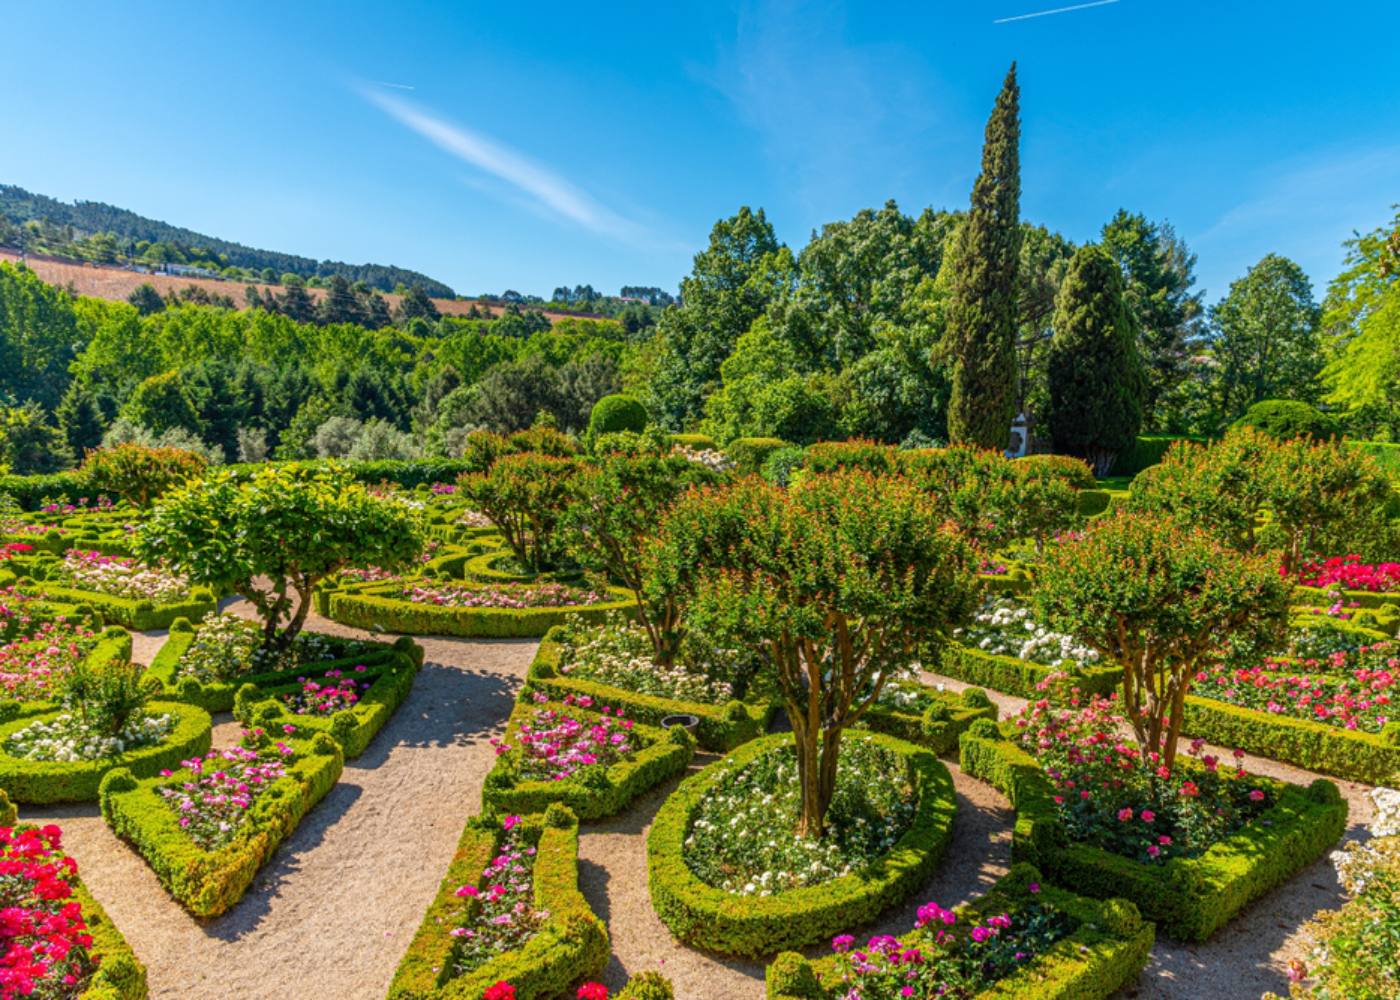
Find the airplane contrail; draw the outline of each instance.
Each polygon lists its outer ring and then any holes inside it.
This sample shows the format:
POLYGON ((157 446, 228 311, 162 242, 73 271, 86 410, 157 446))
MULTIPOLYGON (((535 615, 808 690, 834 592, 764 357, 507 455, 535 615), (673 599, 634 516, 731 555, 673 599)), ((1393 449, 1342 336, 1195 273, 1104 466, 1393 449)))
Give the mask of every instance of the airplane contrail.
POLYGON ((1118 3, 1120 0, 1095 0, 1089 2, 1026 14, 1002 18, 993 20, 994 25, 1042 17, 1057 14, 1076 11, 1118 3))

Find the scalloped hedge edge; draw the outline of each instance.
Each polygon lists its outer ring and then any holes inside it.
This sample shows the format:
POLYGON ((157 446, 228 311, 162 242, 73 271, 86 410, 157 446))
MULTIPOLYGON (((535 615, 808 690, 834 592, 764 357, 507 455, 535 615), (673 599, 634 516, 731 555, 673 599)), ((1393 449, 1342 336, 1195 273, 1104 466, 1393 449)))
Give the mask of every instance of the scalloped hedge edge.
POLYGON ((1123 896, 1132 899, 1166 936, 1185 942, 1204 942, 1248 905, 1327 853, 1346 829, 1348 809, 1333 781, 1319 778, 1306 788, 1257 776, 1255 782, 1275 793, 1275 805, 1199 857, 1151 865, 1096 848, 1069 842, 1052 801, 1053 790, 1037 762, 1007 738, 1008 730, 992 726, 976 726, 961 738, 961 765, 964 773, 990 783, 1007 795, 1017 812, 1013 832, 1013 860, 1035 864, 1058 884, 1073 886, 1079 893, 1101 899, 1123 896))
POLYGON ((158 605, 146 600, 137 601, 94 591, 72 589, 51 585, 41 580, 34 580, 31 584, 22 587, 25 591, 63 603, 91 606, 108 623, 121 625, 135 631, 166 629, 179 617, 199 618, 216 609, 217 600, 212 590, 204 587, 193 587, 189 600, 158 605))
POLYGON ((696 735, 698 747, 715 752, 727 752, 765 733, 778 706, 775 701, 747 702, 734 699, 723 705, 685 701, 643 694, 581 678, 572 678, 558 673, 562 650, 553 628, 543 637, 527 672, 527 681, 557 701, 570 694, 589 696, 599 705, 622 710, 626 716, 641 724, 656 726, 668 715, 689 714, 700 719, 696 735))
POLYGON ((420 667, 424 656, 422 647, 405 637, 391 644, 367 639, 351 639, 319 633, 314 633, 334 643, 361 642, 375 643, 380 649, 360 656, 345 656, 280 671, 249 675, 237 681, 202 683, 193 679, 175 680, 179 663, 196 637, 197 627, 186 618, 179 618, 170 625, 170 634, 152 659, 146 673, 160 682, 166 698, 200 706, 212 713, 233 711, 238 690, 247 683, 261 689, 284 685, 308 673, 361 664, 371 667, 387 661, 396 650, 410 655, 420 667))
MULTIPOLYGON (((259 686, 252 683, 244 683, 235 695, 233 712, 236 719, 248 726, 258 725, 272 731, 284 723, 291 723, 313 732, 326 732, 341 745, 346 759, 357 757, 362 753, 407 697, 423 661, 423 649, 405 635, 392 647, 369 657, 358 658, 373 679, 362 697, 350 708, 327 716, 294 714, 278 699, 278 695, 295 691, 301 686, 295 682, 277 686, 259 686)), ((305 665, 299 669, 302 676, 322 672, 319 666, 305 665)))
MULTIPOLYGON (((975 996, 974 1000, 1103 1000, 1135 980, 1147 963, 1155 938, 1155 925, 1143 920, 1135 904, 1123 899, 1094 900, 1048 884, 1041 884, 1037 898, 1067 914, 1078 926, 1029 963, 975 996)), ((820 979, 834 972, 835 958, 829 955, 812 961, 794 952, 784 952, 768 965, 765 978, 766 1000, 830 1000, 835 994, 820 987, 820 979)), ((961 915, 992 915, 1031 897, 1029 885, 1042 879, 1036 867, 1020 862, 984 894, 955 909, 961 915)))
MULTIPOLYGON (((948 643, 942 648, 937 662, 929 667, 932 672, 1007 694, 1034 700, 1042 696, 1036 685, 1060 669, 1010 656, 989 653, 957 643, 948 643)), ((1068 672, 1082 692, 1107 695, 1116 690, 1121 680, 1121 669, 1113 666, 1076 668, 1068 672)))
POLYGON ((1183 729, 1188 734, 1222 746, 1236 747, 1263 757, 1292 764, 1308 770, 1379 786, 1391 781, 1400 769, 1400 721, 1390 722, 1380 734, 1345 729, 1323 723, 1268 713, 1196 695, 1188 695, 1185 700, 1183 729))
POLYGON ((719 782, 761 755, 789 746, 791 734, 778 734, 750 742, 680 784, 656 814, 647 840, 648 882, 654 910, 681 943, 723 954, 754 958, 812 945, 850 926, 867 922, 916 891, 940 863, 951 837, 956 798, 950 773, 933 752, 888 735, 850 730, 844 739, 869 741, 905 759, 916 788, 918 804, 910 826, 888 853, 867 874, 843 876, 823 883, 762 897, 734 895, 704 883, 691 872, 683 857, 684 842, 699 803, 719 782))
POLYGON ((551 914, 539 931, 519 949, 499 955, 465 976, 449 976, 453 942, 447 931, 458 921, 466 904, 454 894, 459 886, 476 882, 496 851, 501 826, 493 820, 476 816, 468 821, 440 887, 398 966, 388 991, 388 1000, 478 1000, 486 988, 501 979, 514 985, 517 1000, 550 1000, 565 995, 571 985, 598 976, 609 962, 610 944, 606 927, 590 908, 577 885, 578 819, 565 807, 555 803, 544 814, 525 817, 526 826, 540 830, 533 876, 535 905, 551 914))
MULTIPOLYGON (((636 601, 630 593, 619 588, 608 588, 618 599, 595 604, 570 607, 522 608, 469 608, 418 604, 399 598, 383 596, 386 585, 377 584, 361 589, 331 591, 327 617, 349 626, 392 633, 446 635, 479 638, 538 638, 555 626, 570 621, 600 622, 613 612, 631 614, 636 601)), ((397 589, 400 584, 388 584, 388 588, 397 589)))
POLYGON ((155 789, 173 778, 138 778, 125 767, 111 772, 101 781, 100 810, 109 827, 143 856, 172 897, 197 918, 214 917, 228 910, 241 899, 256 874, 307 814, 335 785, 343 769, 344 755, 338 743, 325 733, 318 733, 310 741, 293 738, 283 740, 297 751, 295 762, 254 803, 233 842, 212 851, 203 850, 179 827, 177 815, 155 789))
MULTIPOLYGON (((632 732, 644 741, 645 746, 631 757, 601 770, 595 767, 587 776, 572 776, 561 781, 539 780, 513 780, 505 763, 499 758, 483 782, 482 812, 509 814, 543 813, 555 801, 567 807, 581 820, 601 819, 622 811, 638 796, 687 769, 694 754, 695 740, 684 728, 676 727, 669 730, 634 724, 632 732)), ((558 701, 536 702, 529 700, 533 690, 528 684, 522 690, 502 738, 510 742, 522 720, 538 709, 552 709, 580 719, 601 719, 600 713, 558 701)))
MULTIPOLYGON (((180 761, 207 751, 211 744, 212 722, 208 713, 198 707, 176 702, 156 701, 148 705, 149 712, 177 715, 176 726, 170 736, 158 744, 101 760, 70 762, 30 760, 12 757, 0 750, 0 787, 13 801, 28 804, 48 804, 98 800, 100 787, 108 773, 121 770, 143 777, 157 774, 161 769, 177 767, 180 761)), ((46 706, 44 711, 16 717, 0 725, 0 748, 10 736, 47 715, 59 715, 57 708, 46 706)))
POLYGON ((981 688, 970 687, 957 694, 937 690, 933 685, 921 684, 934 699, 922 713, 906 712, 879 704, 872 705, 858 723, 858 727, 887 734, 927 748, 941 756, 957 749, 959 736, 977 719, 985 718, 995 722, 999 716, 998 709, 981 688))

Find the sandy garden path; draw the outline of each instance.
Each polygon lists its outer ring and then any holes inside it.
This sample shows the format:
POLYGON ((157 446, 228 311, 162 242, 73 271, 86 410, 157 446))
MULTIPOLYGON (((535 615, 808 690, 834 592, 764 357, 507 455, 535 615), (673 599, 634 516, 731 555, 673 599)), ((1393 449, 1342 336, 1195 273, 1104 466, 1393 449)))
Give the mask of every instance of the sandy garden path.
MULTIPOLYGON (((142 858, 111 834, 94 805, 22 810, 24 820, 60 822, 85 878, 149 969, 152 998, 159 1000, 224 1000, 381 1000, 399 959, 439 883, 466 819, 478 810, 481 785, 494 757, 488 739, 504 725, 536 644, 427 638, 425 664, 408 699, 362 757, 348 763, 340 782, 290 837, 237 906, 220 918, 200 924, 169 899, 142 858)), ((614 954, 603 981, 615 989, 633 972, 656 967, 673 979, 680 1000, 759 1000, 763 994, 763 964, 707 955, 676 945, 651 909, 646 888, 645 833, 675 781, 641 798, 622 816, 584 827, 579 875, 586 897, 611 930, 614 954)), ((1331 867, 1321 861, 1261 902, 1204 946, 1159 943, 1146 974, 1126 996, 1167 1000, 1213 997, 1252 998, 1269 989, 1286 992, 1285 963, 1308 949, 1296 925, 1317 910, 1342 899, 1331 867)), ((967 778, 950 762, 959 799, 952 848, 940 870, 914 898, 867 932, 902 932, 912 925, 917 904, 932 899, 948 907, 964 901, 1003 874, 1009 864, 1011 809, 992 787, 967 778)), ((1350 803, 1353 837, 1371 814, 1364 786, 1339 782, 1350 803)), ((1250 769, 1293 780, 1311 780, 1305 771, 1250 759, 1250 769)), ((147 663, 166 636, 148 632, 135 637, 135 659, 147 663)), ((216 720, 215 744, 224 746, 237 738, 237 724, 224 715, 216 720)), ((348 635, 364 635, 313 616, 308 628, 348 635)), ((1020 707, 1021 700, 993 694, 1006 716, 1020 707)), ((247 606, 236 602, 229 609, 247 614, 247 606)))

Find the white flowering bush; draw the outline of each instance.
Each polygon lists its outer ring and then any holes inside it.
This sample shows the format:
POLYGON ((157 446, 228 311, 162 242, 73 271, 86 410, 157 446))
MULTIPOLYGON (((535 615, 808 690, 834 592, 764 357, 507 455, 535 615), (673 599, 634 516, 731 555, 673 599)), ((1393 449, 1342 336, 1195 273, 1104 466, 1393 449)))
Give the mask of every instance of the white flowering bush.
POLYGON ((1100 658, 1098 653, 1066 634, 1055 632, 1038 623, 1029 608, 1007 597, 988 597, 974 615, 973 623, 954 632, 955 638, 964 645, 992 654, 1008 656, 1046 665, 1059 666, 1067 662, 1080 667, 1096 664, 1100 658))
POLYGON ((74 762, 98 760, 156 744, 173 732, 177 719, 171 714, 140 714, 129 719, 115 732, 74 712, 66 712, 50 720, 34 722, 15 733, 6 741, 4 749, 9 756, 38 761, 74 762))
POLYGON ((701 449, 677 444, 671 450, 671 455, 683 458, 698 465, 702 465, 717 473, 724 473, 730 471, 735 464, 731 458, 719 450, 711 449, 701 449))
POLYGON ((838 766, 835 794, 826 816, 827 830, 822 838, 794 835, 801 795, 795 749, 787 745, 757 758, 716 786, 697 812, 684 844, 684 859, 688 868, 706 884, 740 895, 760 896, 816 884, 861 871, 888 853, 912 822, 917 806, 904 761, 888 751, 861 740, 853 740, 843 749, 838 766))
POLYGON ((694 664, 678 662, 667 667, 655 663, 653 645, 645 629, 614 614, 602 625, 568 624, 559 639, 562 650, 559 672, 566 676, 590 680, 637 693, 705 704, 723 704, 735 697, 733 683, 710 675, 726 657, 738 655, 731 651, 713 650, 711 661, 694 664))

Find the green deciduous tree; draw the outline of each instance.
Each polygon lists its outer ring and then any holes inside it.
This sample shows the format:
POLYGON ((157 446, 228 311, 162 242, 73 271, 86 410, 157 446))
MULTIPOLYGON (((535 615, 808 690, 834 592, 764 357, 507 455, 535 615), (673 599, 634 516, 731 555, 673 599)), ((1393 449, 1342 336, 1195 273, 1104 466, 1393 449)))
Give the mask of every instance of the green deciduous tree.
POLYGON ((575 459, 528 452, 498 458, 485 473, 463 473, 458 480, 462 493, 475 508, 486 515, 496 525, 522 565, 532 571, 542 571, 552 566, 560 554, 559 524, 573 497, 572 481, 580 466, 575 459))
POLYGON ((96 449, 88 452, 79 471, 94 496, 101 495, 122 499, 140 508, 145 508, 165 493, 190 481, 198 479, 206 472, 207 464, 201 456, 193 452, 171 448, 153 448, 131 443, 113 447, 96 449))
POLYGON ((1121 272, 1110 255, 1099 246, 1086 246, 1076 252, 1059 293, 1048 360, 1049 428, 1056 450, 1087 460, 1099 475, 1106 475, 1115 456, 1133 443, 1140 428, 1143 402, 1143 378, 1131 321, 1124 303, 1121 272))
POLYGON ((1019 92, 1013 63, 987 125, 981 171, 972 191, 971 208, 959 230, 947 309, 946 349, 952 366, 952 387, 948 416, 949 440, 1000 449, 1006 447, 1017 401, 1016 345, 1018 273, 1022 234, 1019 219, 1019 92))
POLYGON ((0 465, 6 465, 12 473, 23 475, 61 471, 72 464, 72 454, 60 429, 52 425, 43 409, 35 403, 29 402, 23 405, 0 410, 0 465))
POLYGON ((182 428, 198 435, 201 429, 199 418, 193 402, 178 371, 168 371, 149 377, 140 383, 121 410, 122 417, 157 434, 175 428, 182 428))

